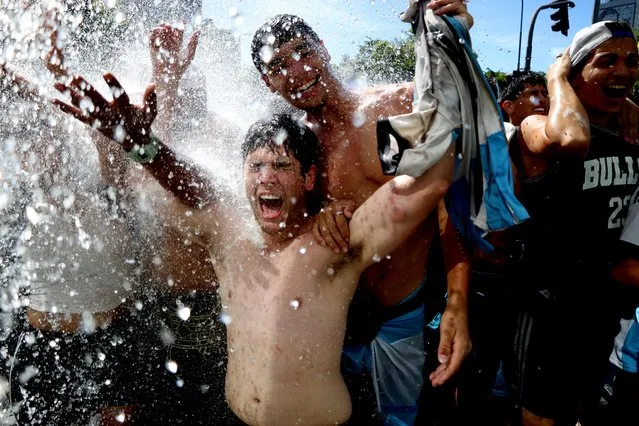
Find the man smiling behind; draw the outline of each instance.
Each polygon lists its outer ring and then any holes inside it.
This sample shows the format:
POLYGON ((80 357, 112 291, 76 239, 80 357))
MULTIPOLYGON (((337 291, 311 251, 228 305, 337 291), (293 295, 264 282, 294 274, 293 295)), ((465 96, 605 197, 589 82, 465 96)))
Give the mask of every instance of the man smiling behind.
MULTIPOLYGON (((402 424, 413 424, 417 415, 417 402, 424 383, 423 371, 428 369, 433 386, 442 385, 456 372, 470 348, 466 315, 469 265, 462 261, 457 235, 451 224, 443 220, 444 248, 449 272, 448 301, 441 322, 441 342, 436 356, 440 364, 434 373, 425 356, 424 325, 430 322, 438 311, 431 307, 439 302, 436 296, 425 297, 427 293, 433 293, 433 282, 426 282, 427 261, 437 228, 437 216, 433 215, 425 220, 388 259, 381 257, 363 274, 360 288, 349 313, 348 337, 345 346, 344 373, 356 377, 369 374, 375 391, 378 408, 387 419, 402 424), (426 312, 424 301, 428 304, 430 313, 426 312)), ((378 155, 376 126, 379 119, 411 112, 414 84, 408 83, 369 88, 365 93, 350 92, 332 71, 329 54, 320 38, 304 20, 294 15, 279 15, 270 19, 255 32, 252 45, 253 61, 266 85, 295 107, 305 111, 308 124, 320 141, 322 150, 319 167, 324 177, 323 195, 328 199, 351 200, 359 207, 381 186, 391 178, 383 174, 378 155)), ((436 0, 428 5, 438 13, 456 14, 469 28, 473 22, 463 2, 456 0, 436 0)), ((344 216, 338 216, 335 221, 344 221, 344 216)))

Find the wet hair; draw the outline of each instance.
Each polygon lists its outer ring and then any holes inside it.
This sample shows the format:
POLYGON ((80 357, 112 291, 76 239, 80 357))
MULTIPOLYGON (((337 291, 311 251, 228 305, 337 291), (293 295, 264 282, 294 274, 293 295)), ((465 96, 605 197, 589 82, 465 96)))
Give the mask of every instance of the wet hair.
POLYGON ((251 46, 251 53, 253 62, 258 71, 265 74, 264 62, 261 56, 261 51, 263 47, 268 45, 275 49, 296 37, 302 37, 319 43, 321 40, 315 31, 301 18, 297 16, 288 14, 280 14, 268 19, 254 34, 251 46))
MULTIPOLYGON (((250 127, 241 148, 244 162, 250 153, 260 148, 267 147, 274 151, 283 146, 287 155, 292 155, 300 164, 303 178, 313 165, 319 166, 320 147, 319 140, 312 130, 298 120, 287 114, 276 114, 269 118, 259 120, 250 127)), ((322 202, 321 191, 321 179, 319 171, 316 176, 314 189, 306 192, 306 207, 310 215, 314 215, 320 210, 322 202)))
POLYGON ((540 85, 547 88, 547 83, 545 78, 542 74, 535 72, 526 72, 517 76, 513 76, 501 92, 499 103, 506 101, 515 101, 525 89, 527 85, 530 86, 540 85))
POLYGON ((305 125, 288 114, 276 114, 269 118, 259 120, 252 125, 248 131, 241 148, 244 161, 250 153, 262 147, 268 147, 272 150, 276 150, 278 146, 283 146, 287 154, 292 156, 300 162, 302 174, 305 175, 313 165, 318 165, 320 152, 319 142, 316 135, 305 125))

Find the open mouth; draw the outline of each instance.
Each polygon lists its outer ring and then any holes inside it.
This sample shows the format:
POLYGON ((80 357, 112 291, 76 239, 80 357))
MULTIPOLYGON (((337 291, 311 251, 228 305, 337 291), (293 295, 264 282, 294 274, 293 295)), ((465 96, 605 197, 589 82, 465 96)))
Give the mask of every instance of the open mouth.
POLYGON ((615 99, 620 99, 626 97, 628 92, 628 86, 624 85, 616 84, 618 85, 613 85, 605 86, 603 89, 604 94, 608 97, 615 99))
POLYGON ((322 77, 318 76, 316 78, 309 82, 295 89, 295 92, 302 94, 309 91, 316 86, 319 82, 321 78, 322 77))
POLYGON ((264 195, 260 195, 258 199, 260 210, 264 219, 274 219, 280 216, 282 211, 283 203, 283 199, 279 196, 266 194, 264 195))

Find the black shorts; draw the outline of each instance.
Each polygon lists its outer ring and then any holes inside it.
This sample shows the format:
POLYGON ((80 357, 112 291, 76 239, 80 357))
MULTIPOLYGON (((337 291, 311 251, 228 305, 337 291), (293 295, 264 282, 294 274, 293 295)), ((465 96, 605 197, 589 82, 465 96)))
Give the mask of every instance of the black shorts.
POLYGON ((224 394, 227 359, 225 326, 219 321, 220 303, 216 292, 195 292, 183 295, 164 295, 146 304, 140 315, 143 320, 145 332, 139 338, 140 343, 137 369, 139 376, 137 381, 140 387, 139 408, 134 416, 134 424, 147 425, 209 425, 234 425, 240 423, 228 406, 224 394), (178 317, 179 307, 188 307, 190 311, 187 319, 185 311, 180 311, 182 318, 178 317))
POLYGON ((28 325, 23 311, 18 316, 21 320, 14 331, 13 335, 7 342, 8 355, 16 357, 9 364, 11 391, 10 397, 13 404, 19 403, 19 408, 14 412, 19 425, 65 425, 87 424, 88 420, 99 412, 101 407, 125 405, 128 399, 133 375, 128 358, 133 342, 126 337, 130 335, 126 314, 115 320, 108 327, 96 329, 92 334, 76 333, 72 334, 38 330, 28 325))
POLYGON ((516 359, 516 382, 519 393, 519 405, 537 416, 554 419, 557 425, 575 425, 577 418, 586 424, 597 408, 601 390, 608 370, 608 358, 613 347, 615 336, 619 329, 619 315, 609 308, 606 297, 598 298, 592 295, 573 294, 569 297, 549 298, 540 295, 537 303, 529 303, 526 310, 520 313, 514 341, 514 351, 516 359))

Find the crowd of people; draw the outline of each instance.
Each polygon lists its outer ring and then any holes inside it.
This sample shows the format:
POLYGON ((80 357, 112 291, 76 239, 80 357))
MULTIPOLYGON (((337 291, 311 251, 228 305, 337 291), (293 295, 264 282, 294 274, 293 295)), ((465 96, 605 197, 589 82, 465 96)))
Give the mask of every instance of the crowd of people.
MULTIPOLYGON (((460 136, 437 152, 427 146, 413 162, 429 162, 422 173, 388 175, 379 141, 381 120, 409 116, 428 92, 443 90, 449 82, 436 72, 428 79, 351 91, 332 69, 330 55, 321 38, 303 18, 287 14, 270 17, 253 35, 252 60, 264 86, 289 104, 289 111, 260 118, 244 135, 236 125, 207 111, 207 95, 201 76, 191 68, 198 51, 198 32, 185 41, 183 28, 162 24, 148 34, 153 79, 136 105, 114 73, 103 74, 110 96, 104 96, 89 79, 75 73, 51 16, 45 17, 48 41, 43 63, 60 95, 51 99, 8 63, 0 67, 0 128, 4 157, 0 162, 0 271, 2 318, 1 375, 6 379, 5 408, 11 421, 27 425, 238 425, 578 425, 622 425, 635 423, 634 403, 639 400, 639 184, 639 108, 629 98, 639 75, 639 54, 632 28, 621 22, 600 22, 582 29, 546 73, 518 73, 486 97, 502 110, 503 151, 471 146, 460 136), (530 216, 525 221, 481 235, 481 245, 456 218, 461 164, 475 147, 481 167, 498 160, 506 174, 489 178, 506 182, 503 195, 516 197, 530 216), (242 198, 178 147, 185 139, 208 145, 221 138, 234 146, 241 161, 242 198)), ((469 31, 474 22, 462 0, 431 0, 426 6, 428 31, 469 31)), ((466 194, 466 202, 489 210, 495 204, 481 203, 482 191, 466 194)), ((452 127, 478 133, 459 113, 452 127)), ((457 51, 442 37, 430 36, 451 56, 457 51)), ((401 150, 391 158, 402 165, 410 150, 401 150)), ((468 82, 472 96, 489 86, 468 82)))

